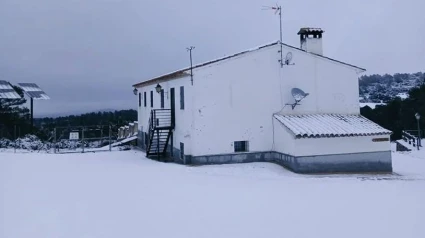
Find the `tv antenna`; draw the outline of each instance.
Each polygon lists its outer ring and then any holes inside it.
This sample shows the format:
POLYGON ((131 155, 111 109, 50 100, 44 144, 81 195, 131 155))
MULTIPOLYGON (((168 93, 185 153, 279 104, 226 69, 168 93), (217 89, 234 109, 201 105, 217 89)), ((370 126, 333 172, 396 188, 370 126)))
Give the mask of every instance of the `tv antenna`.
POLYGON ((263 6, 262 10, 274 10, 275 12, 275 14, 279 14, 280 26, 280 52, 279 52, 281 57, 280 62, 282 68, 284 64, 283 59, 283 49, 282 42, 283 44, 282 35, 282 9, 280 5, 276 4, 277 5, 272 7, 270 6, 263 6))
POLYGON ((284 104, 286 105, 290 105, 292 106, 292 110, 298 105, 302 105, 300 104, 299 104, 303 99, 309 95, 309 93, 306 93, 302 90, 298 88, 292 88, 291 93, 295 101, 295 103, 291 104, 284 104))
POLYGON ((188 49, 186 50, 190 52, 190 71, 191 81, 191 85, 193 85, 193 71, 192 56, 192 50, 196 49, 195 48, 194 46, 191 46, 185 49, 188 49))

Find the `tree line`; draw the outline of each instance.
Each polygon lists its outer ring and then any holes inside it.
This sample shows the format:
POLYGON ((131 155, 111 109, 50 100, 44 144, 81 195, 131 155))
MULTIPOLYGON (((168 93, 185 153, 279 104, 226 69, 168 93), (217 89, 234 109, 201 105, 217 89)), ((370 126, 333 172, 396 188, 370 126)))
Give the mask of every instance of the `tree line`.
POLYGON ((420 86, 412 89, 408 92, 409 97, 403 100, 397 97, 388 102, 386 105, 377 105, 375 109, 373 109, 368 106, 361 108, 361 114, 371 120, 383 127, 393 132, 390 139, 394 140, 401 139, 402 130, 417 130, 417 121, 414 114, 419 113, 421 116, 419 123, 422 132, 425 125, 425 85, 420 86))
POLYGON ((112 130, 117 131, 118 127, 128 124, 137 120, 137 110, 120 110, 104 112, 95 112, 78 115, 63 116, 54 118, 53 117, 37 118, 34 119, 34 127, 32 132, 30 126, 30 112, 28 108, 24 106, 27 100, 25 99, 23 90, 19 87, 12 85, 13 89, 22 97, 19 99, 0 99, 0 138, 6 138, 13 139, 14 137, 23 136, 30 133, 36 135, 42 139, 49 139, 50 136, 55 127, 95 126, 98 125, 112 126, 112 130))
POLYGON ((119 127, 126 125, 131 122, 137 121, 137 111, 131 109, 129 110, 120 110, 104 112, 95 112, 87 113, 79 115, 74 115, 58 117, 54 118, 48 117, 35 119, 35 125, 38 129, 38 130, 42 135, 46 135, 51 132, 57 127, 70 127, 68 128, 83 126, 111 126, 113 132, 117 132, 119 127))
POLYGON ((22 106, 28 101, 25 99, 23 90, 19 87, 12 85, 13 89, 22 97, 18 99, 6 99, 0 98, 0 138, 3 137, 10 138, 14 137, 14 129, 16 125, 22 134, 26 134, 29 133, 30 127, 29 121, 30 117, 30 113, 28 108, 22 106))

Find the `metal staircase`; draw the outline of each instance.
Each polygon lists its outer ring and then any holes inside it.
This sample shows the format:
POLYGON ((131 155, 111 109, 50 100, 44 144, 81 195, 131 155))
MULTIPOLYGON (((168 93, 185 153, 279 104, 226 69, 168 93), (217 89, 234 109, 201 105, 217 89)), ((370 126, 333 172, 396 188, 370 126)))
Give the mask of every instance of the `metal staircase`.
POLYGON ((149 122, 148 143, 146 153, 147 157, 155 157, 159 159, 166 156, 167 148, 173 133, 174 125, 171 109, 155 109, 151 111, 149 122))

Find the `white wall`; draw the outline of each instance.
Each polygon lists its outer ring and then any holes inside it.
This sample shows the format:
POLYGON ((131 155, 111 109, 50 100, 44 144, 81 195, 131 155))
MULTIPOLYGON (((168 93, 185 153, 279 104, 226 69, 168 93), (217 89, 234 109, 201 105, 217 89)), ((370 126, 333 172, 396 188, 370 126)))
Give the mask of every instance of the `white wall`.
POLYGON ((222 62, 199 69, 194 71, 195 103, 194 111, 193 146, 192 155, 196 156, 212 154, 219 154, 234 153, 233 142, 248 140, 250 151, 272 151, 272 113, 279 110, 281 106, 279 98, 279 74, 279 58, 278 47, 270 47, 251 53, 244 54, 222 62))
MULTIPOLYGON (((193 92, 193 88, 190 82, 190 77, 186 77, 168 81, 160 84, 164 90, 164 109, 171 109, 171 100, 170 89, 175 88, 175 126, 173 143, 175 148, 180 149, 180 142, 184 143, 185 154, 191 154, 191 126, 193 117, 192 116, 193 98, 192 100, 193 92), (185 101, 184 106, 184 110, 180 110, 180 87, 184 85, 184 95, 185 101)), ((142 93, 142 105, 139 109, 138 121, 139 127, 143 127, 143 131, 146 132, 149 124, 149 120, 151 109, 161 109, 160 93, 156 92, 155 88, 157 84, 153 84, 151 85, 138 88, 138 91, 142 93), (150 107, 150 91, 153 90, 153 98, 154 103, 153 108, 150 107), (147 107, 144 107, 143 92, 147 92, 147 107)))
POLYGON ((292 52, 294 65, 281 68, 279 62, 280 56, 279 51, 281 47, 278 45, 242 55, 216 64, 194 70, 195 98, 193 134, 194 142, 192 155, 225 154, 234 152, 233 141, 248 140, 250 151, 268 151, 273 150, 272 114, 281 111, 286 103, 293 103, 291 89, 295 87, 300 88, 311 94, 294 111, 288 106, 282 112, 290 114, 319 113, 332 113, 355 114, 359 113, 358 94, 358 79, 356 71, 352 68, 288 47, 284 47, 284 55, 288 52, 292 52))
POLYGON ((321 155, 332 154, 354 153, 369 152, 391 151, 390 141, 382 142, 372 142, 372 138, 389 138, 388 134, 383 136, 372 136, 350 137, 323 138, 317 138, 295 139, 295 156, 321 155))
POLYGON ((292 51, 293 57, 292 61, 296 65, 286 66, 282 70, 282 76, 281 87, 283 95, 283 103, 293 103, 294 100, 290 92, 291 88, 297 87, 303 90, 310 95, 302 101, 293 111, 289 106, 285 108, 284 113, 289 114, 324 113, 358 114, 360 111, 358 101, 359 92, 358 85, 358 76, 355 70, 352 68, 305 52, 288 48, 284 48, 284 52, 292 51))
MULTIPOLYGON (((273 142, 272 114, 278 112, 290 114, 326 113, 359 114, 358 95, 358 76, 355 69, 307 53, 299 50, 284 46, 284 56, 288 52, 292 52, 295 65, 280 67, 280 46, 276 45, 241 55, 200 68, 194 69, 194 85, 190 85, 190 77, 171 80, 160 85, 169 93, 169 88, 175 87, 176 97, 176 125, 174 145, 178 149, 180 141, 185 143, 185 153, 195 156, 234 153, 233 141, 248 140, 250 152, 275 150, 273 142), (289 106, 282 109, 286 103, 293 103, 291 91, 295 86, 311 94, 293 111, 289 106), (185 110, 181 112, 179 101, 179 89, 181 85, 185 85, 185 110)), ((139 124, 146 131, 150 112, 149 91, 154 91, 154 108, 160 108, 160 95, 155 92, 155 85, 139 88, 139 92, 147 91, 147 108, 142 107, 139 111, 139 124)), ((285 145, 284 147, 275 147, 286 151, 291 149, 285 145)), ((169 108, 169 99, 166 99, 166 108, 169 108)))
POLYGON ((296 142, 294 135, 279 121, 275 118, 274 119, 274 134, 273 132, 274 140, 274 144, 272 152, 273 151, 295 156, 296 152, 295 142, 296 142))

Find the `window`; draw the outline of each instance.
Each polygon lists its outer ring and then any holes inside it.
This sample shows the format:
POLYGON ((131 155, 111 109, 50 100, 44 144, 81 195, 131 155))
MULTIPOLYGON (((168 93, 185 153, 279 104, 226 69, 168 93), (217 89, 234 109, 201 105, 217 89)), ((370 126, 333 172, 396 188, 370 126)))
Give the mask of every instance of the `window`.
POLYGON ((150 105, 152 109, 153 107, 153 91, 150 91, 150 101, 151 105, 150 105))
POLYGON ((184 159, 184 143, 181 143, 180 141, 180 159, 184 159))
POLYGON ((144 107, 147 107, 147 96, 145 91, 144 94, 144 107))
POLYGON ((180 88, 180 109, 183 110, 184 108, 184 88, 182 85, 180 88))
POLYGON ((234 151, 237 152, 248 152, 248 141, 235 141, 234 144, 234 151))
POLYGON ((139 93, 139 107, 141 107, 141 93, 139 93))
POLYGON ((161 108, 164 108, 164 89, 162 89, 160 93, 161 101, 161 108))

